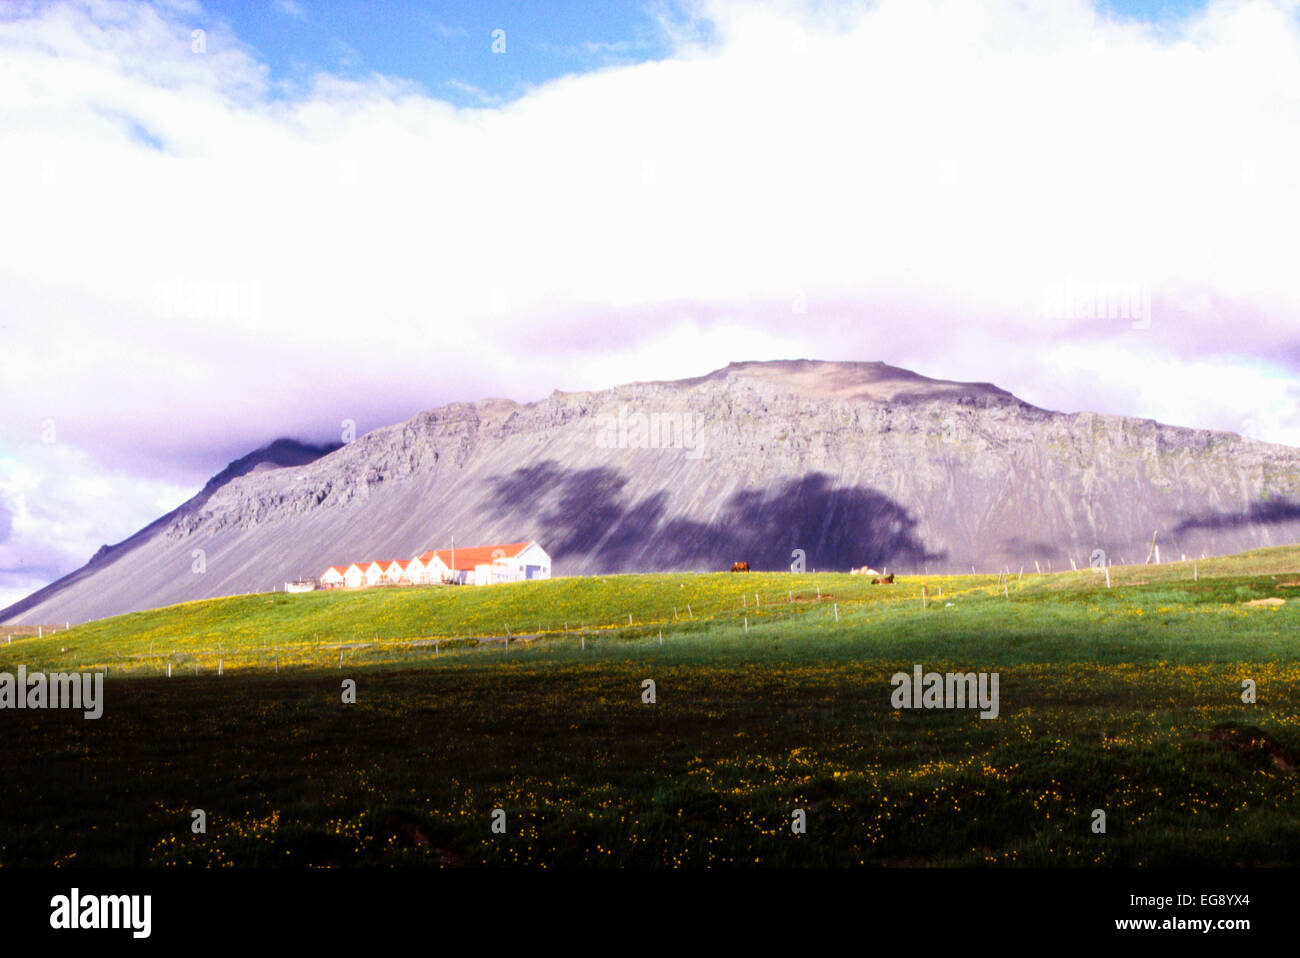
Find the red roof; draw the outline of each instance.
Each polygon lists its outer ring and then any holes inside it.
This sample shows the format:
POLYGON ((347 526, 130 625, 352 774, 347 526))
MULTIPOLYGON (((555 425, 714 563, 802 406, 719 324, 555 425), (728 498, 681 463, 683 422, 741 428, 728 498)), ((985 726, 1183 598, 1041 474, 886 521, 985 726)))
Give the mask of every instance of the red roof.
POLYGON ((473 571, 478 564, 491 564, 495 558, 514 558, 532 543, 525 541, 516 543, 448 549, 432 550, 419 558, 427 567, 435 556, 446 566, 457 571, 473 571), (454 566, 451 560, 454 552, 454 566))
POLYGON ((384 574, 395 564, 404 572, 417 560, 425 567, 431 565, 435 557, 448 567, 460 571, 473 571, 478 564, 491 564, 495 558, 513 558, 533 543, 526 541, 514 543, 427 551, 414 559, 357 562, 344 566, 331 566, 330 570, 336 571, 341 575, 345 575, 347 570, 355 566, 364 573, 373 565, 378 565, 384 574), (455 558, 454 568, 452 564, 453 550, 455 558))

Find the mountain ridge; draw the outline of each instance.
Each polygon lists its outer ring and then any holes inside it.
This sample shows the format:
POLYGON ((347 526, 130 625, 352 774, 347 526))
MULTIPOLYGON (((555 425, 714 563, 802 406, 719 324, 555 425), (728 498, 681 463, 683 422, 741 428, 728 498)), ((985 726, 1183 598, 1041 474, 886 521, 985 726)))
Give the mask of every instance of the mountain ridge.
POLYGON ((285 437, 281 437, 231 462, 222 470, 213 476, 196 495, 118 543, 101 545, 84 566, 38 590, 0 611, 0 621, 16 621, 13 617, 41 603, 45 598, 58 592, 60 587, 65 587, 81 580, 86 574, 147 538, 149 533, 165 527, 178 517, 199 510, 217 489, 231 481, 265 466, 280 468, 318 458, 338 448, 341 444, 314 445, 285 437))
POLYGON ((630 383, 600 391, 560 393, 526 404, 502 399, 449 403, 327 450, 285 440, 283 463, 235 461, 194 498, 82 568, 0 613, 0 620, 24 622, 78 620, 211 595, 268 590, 339 561, 410 556, 455 537, 458 542, 536 539, 552 554, 556 574, 721 569, 742 558, 758 569, 787 567, 795 550, 803 550, 809 568, 842 569, 865 564, 910 572, 1086 563, 1096 547, 1118 558, 1144 559, 1153 531, 1168 558, 1300 540, 1300 451, 1217 432, 1098 413, 1058 413, 1034 406, 991 384, 935 380, 888 364, 787 361, 735 363, 693 379, 630 383), (669 424, 669 444, 653 446, 625 427, 639 416, 669 424), (204 572, 190 573, 198 549, 204 572))

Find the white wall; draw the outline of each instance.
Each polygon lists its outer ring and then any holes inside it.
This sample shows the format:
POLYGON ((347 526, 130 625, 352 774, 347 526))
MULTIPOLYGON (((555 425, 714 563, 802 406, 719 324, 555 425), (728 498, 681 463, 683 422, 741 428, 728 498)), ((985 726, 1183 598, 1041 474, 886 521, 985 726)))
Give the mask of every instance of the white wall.
POLYGON ((509 561, 522 572, 526 578, 551 578, 551 558, 537 543, 532 543, 514 558, 509 561))

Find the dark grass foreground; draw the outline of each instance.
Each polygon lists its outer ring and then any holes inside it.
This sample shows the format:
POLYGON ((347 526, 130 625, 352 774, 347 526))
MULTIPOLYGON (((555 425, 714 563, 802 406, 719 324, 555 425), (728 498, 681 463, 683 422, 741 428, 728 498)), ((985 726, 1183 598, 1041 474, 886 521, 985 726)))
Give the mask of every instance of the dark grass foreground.
POLYGON ((292 670, 109 679, 103 720, 62 712, 2 712, 5 755, 0 774, 0 864, 9 865, 475 866, 480 865, 797 865, 1254 866, 1300 864, 1300 609, 1245 607, 1249 598, 1280 594, 1276 577, 1258 576, 1091 591, 1046 589, 1012 598, 970 595, 940 606, 867 604, 842 611, 839 623, 821 606, 745 628, 730 622, 645 638, 519 643, 431 657, 298 666, 292 670), (931 671, 999 671, 1001 715, 989 721, 970 711, 895 711, 889 677, 917 663, 931 671), (1258 704, 1241 702, 1242 679, 1257 683, 1258 704), (342 704, 341 682, 357 681, 357 704, 342 704), (207 834, 190 831, 193 809, 207 812, 207 834), (795 808, 806 810, 807 834, 790 831, 795 808), (657 684, 657 703, 642 703, 642 681, 657 684), (1106 833, 1092 832, 1095 808, 1106 812, 1106 833), (505 811, 505 834, 490 829, 497 808, 505 811))

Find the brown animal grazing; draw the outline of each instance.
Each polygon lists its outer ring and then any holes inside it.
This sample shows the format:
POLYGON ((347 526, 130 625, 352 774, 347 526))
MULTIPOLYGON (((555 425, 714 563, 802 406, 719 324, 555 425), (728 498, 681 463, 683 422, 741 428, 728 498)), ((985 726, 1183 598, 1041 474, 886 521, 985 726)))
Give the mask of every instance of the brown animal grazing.
POLYGON ((747 562, 734 562, 730 572, 749 572, 750 570, 747 562))
POLYGON ((890 574, 883 577, 872 578, 871 584, 893 584, 895 579, 895 574, 890 574))

